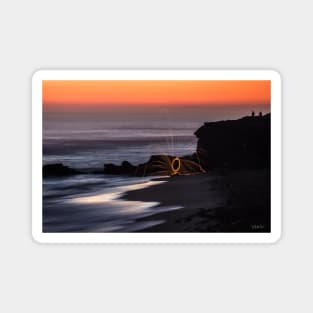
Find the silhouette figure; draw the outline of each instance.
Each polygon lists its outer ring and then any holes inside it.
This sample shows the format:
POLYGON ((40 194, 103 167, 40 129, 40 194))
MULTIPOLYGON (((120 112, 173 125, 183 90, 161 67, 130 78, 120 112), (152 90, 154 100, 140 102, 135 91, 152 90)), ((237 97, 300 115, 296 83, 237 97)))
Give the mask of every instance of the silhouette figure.
POLYGON ((251 116, 254 117, 255 117, 255 112, 253 110, 251 116))
POLYGON ((262 117, 262 112, 259 112, 259 117, 262 117))

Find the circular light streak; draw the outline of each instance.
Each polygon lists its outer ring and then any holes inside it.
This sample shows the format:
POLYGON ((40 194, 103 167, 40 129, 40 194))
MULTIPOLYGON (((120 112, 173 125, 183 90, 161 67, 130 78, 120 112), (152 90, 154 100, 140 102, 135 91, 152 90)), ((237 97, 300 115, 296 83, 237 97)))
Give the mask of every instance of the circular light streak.
POLYGON ((181 166, 181 163, 180 158, 177 157, 173 159, 171 163, 171 165, 172 175, 173 175, 177 174, 180 170, 181 166))

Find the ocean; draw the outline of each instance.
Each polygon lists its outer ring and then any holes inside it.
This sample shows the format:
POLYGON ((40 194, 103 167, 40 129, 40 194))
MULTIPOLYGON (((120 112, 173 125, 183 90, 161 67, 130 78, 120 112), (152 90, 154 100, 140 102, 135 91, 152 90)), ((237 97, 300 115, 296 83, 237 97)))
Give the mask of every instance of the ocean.
POLYGON ((160 206, 158 202, 127 201, 120 199, 123 194, 132 190, 141 189, 165 182, 165 177, 161 180, 152 180, 152 177, 148 178, 136 178, 105 175, 91 175, 87 174, 63 178, 54 178, 44 179, 43 184, 43 232, 131 232, 139 230, 162 223, 163 221, 159 220, 149 221, 138 221, 138 219, 161 212, 179 209, 179 207, 170 207, 160 206))
MULTIPOLYGON (((94 170, 103 168, 103 164, 108 163, 119 164, 126 160, 135 165, 148 161, 151 155, 160 154, 169 154, 175 156, 190 155, 196 151, 197 139, 194 135, 195 131, 207 121, 219 120, 231 116, 237 118, 246 115, 244 109, 233 109, 233 115, 229 109, 223 111, 223 109, 186 107, 142 109, 136 108, 128 109, 115 107, 101 112, 43 112, 43 165, 47 164, 60 163, 78 169, 94 170)), ((180 209, 178 207, 165 207, 156 202, 127 201, 120 199, 124 193, 136 189, 140 189, 165 182, 166 178, 157 180, 153 177, 141 177, 113 176, 101 174, 86 174, 55 178, 43 178, 43 232, 130 232, 139 230, 164 222, 158 220, 146 222, 137 221, 142 217, 164 211, 180 209)))
POLYGON ((43 140, 43 160, 44 164, 55 163, 61 163, 76 168, 102 168, 104 163, 110 163, 119 164, 126 160, 136 165, 148 161, 149 157, 154 154, 168 154, 180 156, 191 154, 195 151, 197 139, 194 135, 194 131, 201 126, 202 121, 187 121, 175 120, 168 121, 166 117, 164 118, 146 115, 141 118, 128 116, 122 118, 111 114, 75 114, 77 115, 48 113, 44 117, 43 140))
MULTIPOLYGON (((125 159, 135 165, 145 162, 154 154, 168 154, 180 156, 195 152, 197 139, 192 133, 203 124, 201 120, 176 119, 170 118, 169 112, 128 112, 120 115, 115 112, 106 112, 44 113, 43 128, 43 164, 61 163, 74 168, 91 170, 103 168, 104 163, 121 164, 125 159)), ((44 178, 43 183, 43 231, 48 232, 127 232, 139 230, 161 223, 161 221, 138 222, 139 218, 163 211, 177 209, 177 207, 163 207, 157 202, 124 201, 119 198, 127 191, 145 188, 155 184, 163 183, 165 181, 155 181, 155 177, 135 177, 85 174, 68 177, 52 178, 44 178)))
POLYGON ((103 168, 103 163, 110 163, 119 164, 126 160, 136 165, 147 161, 152 154, 168 154, 178 156, 182 156, 194 153, 196 149, 197 139, 193 133, 205 123, 203 122, 242 117, 250 113, 245 107, 226 108, 222 107, 181 107, 155 107, 147 109, 134 107, 127 109, 120 107, 108 107, 105 111, 75 112, 43 112, 43 164, 60 163, 76 168, 103 168))

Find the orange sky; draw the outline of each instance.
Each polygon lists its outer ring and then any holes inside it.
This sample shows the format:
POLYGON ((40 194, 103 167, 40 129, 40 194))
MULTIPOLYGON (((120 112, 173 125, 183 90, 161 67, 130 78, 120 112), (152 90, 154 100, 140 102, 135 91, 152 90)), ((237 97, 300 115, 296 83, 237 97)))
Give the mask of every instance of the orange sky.
POLYGON ((155 81, 151 80, 139 81, 64 81, 60 80, 43 81, 43 103, 46 108, 59 107, 91 106, 120 105, 158 105, 162 104, 173 105, 241 105, 270 104, 270 81, 181 81, 155 81))

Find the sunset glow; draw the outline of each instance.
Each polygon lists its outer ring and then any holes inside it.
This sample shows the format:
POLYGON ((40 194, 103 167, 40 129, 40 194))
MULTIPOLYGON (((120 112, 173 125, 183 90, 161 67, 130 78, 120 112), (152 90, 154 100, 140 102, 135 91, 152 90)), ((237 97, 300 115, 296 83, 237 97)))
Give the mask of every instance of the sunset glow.
POLYGON ((52 108, 70 107, 73 108, 78 107, 116 105, 128 106, 129 105, 191 105, 254 105, 258 104, 265 105, 270 105, 270 81, 265 80, 259 81, 225 81, 216 81, 210 80, 206 81, 186 80, 182 81, 172 80, 141 80, 129 81, 113 80, 115 81, 96 80, 47 80, 43 82, 43 104, 45 109, 52 108))

